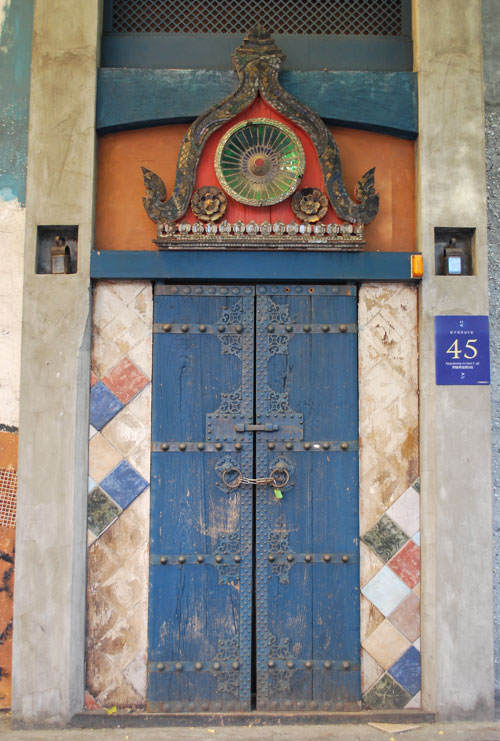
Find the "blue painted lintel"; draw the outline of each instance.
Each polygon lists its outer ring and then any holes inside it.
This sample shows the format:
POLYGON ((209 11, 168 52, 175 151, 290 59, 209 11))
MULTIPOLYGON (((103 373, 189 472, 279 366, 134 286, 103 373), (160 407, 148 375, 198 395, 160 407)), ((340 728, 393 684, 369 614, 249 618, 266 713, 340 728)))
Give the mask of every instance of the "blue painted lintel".
MULTIPOLYGON (((182 121, 190 121, 235 90, 237 82, 236 73, 228 70, 100 68, 99 72, 97 104, 97 129, 102 133, 182 121)), ((413 72, 351 71, 283 71, 279 77, 283 87, 330 123, 372 130, 412 139, 416 138, 418 129, 417 112, 417 76, 413 72)))
POLYGON ((368 280, 384 281, 419 282, 411 277, 411 252, 368 252, 360 253, 330 252, 212 251, 161 251, 93 251, 91 258, 91 277, 97 279, 149 279, 185 281, 224 281, 277 282, 368 280))

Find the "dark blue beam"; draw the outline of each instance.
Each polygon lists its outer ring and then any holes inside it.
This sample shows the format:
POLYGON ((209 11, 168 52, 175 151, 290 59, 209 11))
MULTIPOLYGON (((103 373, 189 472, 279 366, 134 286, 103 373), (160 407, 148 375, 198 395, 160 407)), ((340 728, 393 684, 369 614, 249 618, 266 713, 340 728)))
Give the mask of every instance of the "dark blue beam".
MULTIPOLYGON (((97 103, 97 127, 100 133, 184 121, 191 121, 235 89, 237 80, 235 72, 226 70, 100 68, 99 73, 97 103)), ((331 123, 381 132, 412 139, 416 137, 418 129, 416 75, 410 72, 314 71, 285 71, 279 76, 283 87, 331 123)))
POLYGON ((414 282, 411 276, 411 253, 400 252, 358 253, 335 252, 245 251, 212 251, 167 250, 163 251, 93 251, 91 258, 91 277, 98 279, 160 279, 184 281, 227 281, 274 282, 365 280, 414 282))

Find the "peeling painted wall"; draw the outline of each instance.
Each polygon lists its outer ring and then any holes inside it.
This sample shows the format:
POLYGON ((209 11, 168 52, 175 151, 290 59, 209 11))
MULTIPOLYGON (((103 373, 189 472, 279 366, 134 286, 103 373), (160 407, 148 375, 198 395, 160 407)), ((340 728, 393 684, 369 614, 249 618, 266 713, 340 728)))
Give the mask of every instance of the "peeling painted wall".
POLYGON ((0 256, 2 267, 0 274, 0 304, 10 310, 0 312, 0 429, 17 430, 19 413, 20 343, 21 333, 23 249, 24 245, 27 144, 31 47, 33 20, 33 0, 0 0, 0 95, 2 102, 0 117, 1 136, 0 157, 0 256))
POLYGON ((30 69, 33 20, 33 0, 0 0, 0 97, 2 104, 0 112, 0 260, 2 267, 0 274, 0 381, 0 671, 0 708, 9 708, 11 701, 12 625, 13 599, 15 522, 17 490, 17 433, 19 421, 20 360, 24 240, 30 69))

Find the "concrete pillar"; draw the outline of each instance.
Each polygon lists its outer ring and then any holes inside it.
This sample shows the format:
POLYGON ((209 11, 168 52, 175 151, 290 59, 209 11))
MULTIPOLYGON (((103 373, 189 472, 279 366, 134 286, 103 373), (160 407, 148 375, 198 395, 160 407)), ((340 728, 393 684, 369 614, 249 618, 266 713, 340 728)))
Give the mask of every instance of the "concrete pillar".
POLYGON ((20 418, 19 483, 13 661, 13 722, 18 726, 63 724, 83 706, 85 609, 87 449, 90 324, 89 317, 90 293, 89 265, 93 226, 95 155, 95 98, 100 17, 100 0, 36 0, 35 5, 29 128, 20 418), (71 275, 39 275, 35 273, 37 225, 78 225, 78 272, 71 275))
POLYGON ((492 543, 490 429, 490 391, 488 387, 463 386, 436 386, 434 364, 434 316, 442 314, 488 314, 486 210, 480 0, 414 0, 414 31, 416 67, 419 74, 419 133, 417 161, 417 213, 419 244, 424 255, 425 271, 420 298, 421 480, 422 510, 422 610, 423 703, 426 710, 435 710, 440 719, 492 717, 493 708, 492 543), (469 277, 435 276, 434 271, 434 227, 475 227, 475 274, 469 277))

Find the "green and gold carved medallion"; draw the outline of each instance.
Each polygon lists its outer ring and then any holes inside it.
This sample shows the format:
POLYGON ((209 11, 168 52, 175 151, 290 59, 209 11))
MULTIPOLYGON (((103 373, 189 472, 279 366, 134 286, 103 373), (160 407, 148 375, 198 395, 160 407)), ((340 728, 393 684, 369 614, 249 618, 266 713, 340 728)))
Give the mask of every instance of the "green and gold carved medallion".
POLYGON ((257 118, 241 122, 231 128, 220 140, 215 155, 215 169, 221 186, 232 198, 241 203, 254 206, 265 206, 282 202, 296 190, 304 172, 305 156, 300 140, 288 126, 271 119, 257 118))

